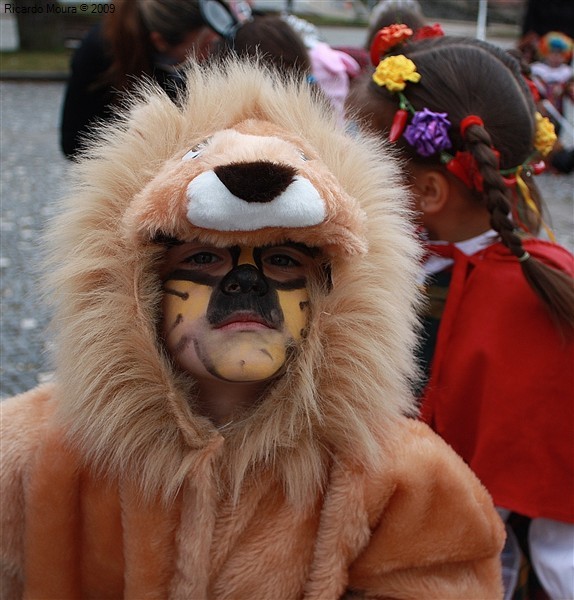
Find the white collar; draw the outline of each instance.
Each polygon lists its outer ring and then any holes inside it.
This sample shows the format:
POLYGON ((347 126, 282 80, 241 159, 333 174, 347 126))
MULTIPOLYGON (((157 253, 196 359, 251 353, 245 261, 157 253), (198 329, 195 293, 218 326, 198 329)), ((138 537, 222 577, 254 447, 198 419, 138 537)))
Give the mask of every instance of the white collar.
MULTIPOLYGON (((498 233, 491 229, 475 237, 459 242, 455 242, 454 246, 463 253, 468 256, 473 255, 496 242, 498 238, 498 233)), ((454 263, 453 259, 434 255, 431 253, 425 261, 423 265, 423 269, 425 277, 429 275, 435 274, 449 267, 454 263)), ((439 241, 429 241, 428 244, 432 250, 432 245, 445 245, 449 242, 439 241)))

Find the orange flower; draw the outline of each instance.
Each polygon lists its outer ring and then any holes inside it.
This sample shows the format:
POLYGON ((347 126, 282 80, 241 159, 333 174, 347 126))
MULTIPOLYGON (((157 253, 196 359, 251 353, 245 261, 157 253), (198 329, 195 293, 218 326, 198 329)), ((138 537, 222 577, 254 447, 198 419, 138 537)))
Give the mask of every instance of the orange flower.
POLYGON ((379 63, 381 56, 388 52, 390 49, 402 43, 413 35, 413 30, 402 24, 393 24, 378 31, 371 45, 371 60, 373 65, 375 66, 379 63))

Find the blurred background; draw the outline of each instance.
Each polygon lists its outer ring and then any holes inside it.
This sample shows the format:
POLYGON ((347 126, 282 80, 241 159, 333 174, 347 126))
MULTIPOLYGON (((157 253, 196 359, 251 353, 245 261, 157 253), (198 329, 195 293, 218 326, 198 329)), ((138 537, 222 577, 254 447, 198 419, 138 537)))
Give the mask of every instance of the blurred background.
MULTIPOLYGON (((20 50, 29 53, 42 53, 27 56, 30 63, 38 69, 48 68, 66 69, 66 57, 71 49, 75 48, 87 30, 109 10, 102 1, 83 3, 72 0, 60 0, 52 3, 41 0, 13 0, 0 4, 0 33, 2 57, 2 69, 11 70, 16 64, 18 57, 6 53, 20 50), (46 52, 63 54, 61 56, 47 56, 46 52)), ((503 37, 518 37, 526 10, 527 0, 489 0, 485 2, 478 0, 418 0, 424 14, 430 19, 435 19, 442 22, 450 20, 476 24, 481 7, 487 6, 488 35, 500 36, 502 27, 503 37)), ((367 25, 370 13, 378 0, 255 0, 253 5, 255 9, 290 12, 299 15, 319 26, 353 26, 360 29, 367 25)))

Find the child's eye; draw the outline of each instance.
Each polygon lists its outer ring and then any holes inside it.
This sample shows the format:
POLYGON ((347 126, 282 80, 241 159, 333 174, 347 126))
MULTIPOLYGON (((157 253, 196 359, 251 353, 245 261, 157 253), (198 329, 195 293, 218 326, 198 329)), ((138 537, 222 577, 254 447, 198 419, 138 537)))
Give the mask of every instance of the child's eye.
POLYGON ((220 261, 222 259, 217 255, 210 252, 198 252, 184 259, 184 262, 193 265, 204 265, 213 264, 220 261))
POLYGON ((274 254, 266 258, 265 262, 271 265, 279 267, 294 267, 301 266, 301 263, 290 256, 285 254, 274 254))

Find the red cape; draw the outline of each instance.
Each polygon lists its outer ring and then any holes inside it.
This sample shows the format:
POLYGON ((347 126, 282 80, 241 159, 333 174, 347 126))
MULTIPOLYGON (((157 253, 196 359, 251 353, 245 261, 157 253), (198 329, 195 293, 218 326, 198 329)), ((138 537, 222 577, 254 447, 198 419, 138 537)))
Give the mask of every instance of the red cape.
MULTIPOLYGON (((498 243, 472 256, 467 256, 455 249, 455 263, 446 304, 441 322, 429 380, 423 399, 422 416, 467 462, 491 493, 496 505, 533 518, 542 517, 574 523, 574 334, 560 332, 550 318, 544 306, 528 285, 517 261, 502 244, 498 243)), ((530 240, 523 244, 531 255, 560 270, 574 274, 574 257, 563 248, 540 240, 530 240)))

